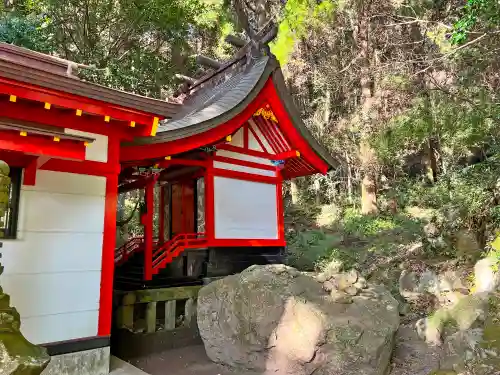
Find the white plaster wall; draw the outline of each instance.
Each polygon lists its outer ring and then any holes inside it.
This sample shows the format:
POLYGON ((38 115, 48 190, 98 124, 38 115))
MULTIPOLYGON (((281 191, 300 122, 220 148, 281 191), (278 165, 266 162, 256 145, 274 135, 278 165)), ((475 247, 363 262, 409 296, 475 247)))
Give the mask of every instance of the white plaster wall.
POLYGON ((80 131, 66 128, 65 131, 66 134, 84 137, 94 139, 94 142, 88 144, 86 148, 86 160, 102 162, 107 162, 108 150, 108 137, 104 135, 97 134, 80 131))
POLYGON ((244 143, 243 128, 240 128, 232 137, 230 144, 237 147, 244 147, 244 143))
MULTIPOLYGON (((249 123, 251 127, 255 132, 258 137, 261 141, 265 148, 268 153, 274 154, 274 152, 269 143, 255 123, 251 120, 250 119, 249 123)), ((264 151, 253 135, 252 132, 249 132, 249 138, 248 145, 250 149, 257 151, 264 151)))
POLYGON ((214 177, 214 203, 215 225, 215 239, 278 239, 277 208, 276 185, 234 179, 221 177, 214 177))
POLYGON ((218 150, 216 153, 217 156, 221 156, 236 159, 243 160, 266 165, 272 165, 271 161, 270 160, 259 157, 243 154, 236 152, 224 150, 218 150))
POLYGON ((265 170, 263 169, 244 166, 239 165, 230 163, 220 162, 216 161, 215 163, 214 161, 214 167, 217 168, 229 170, 242 172, 272 177, 276 177, 276 173, 275 171, 265 170))
POLYGON ((21 316, 21 330, 28 340, 36 344, 48 343, 93 336, 97 335, 98 313, 99 305, 105 193, 105 177, 90 176, 41 170, 37 170, 36 186, 22 186, 20 198, 20 212, 18 224, 18 240, 3 240, 2 263, 5 268, 0 284, 11 297, 11 305, 17 308, 21 316))

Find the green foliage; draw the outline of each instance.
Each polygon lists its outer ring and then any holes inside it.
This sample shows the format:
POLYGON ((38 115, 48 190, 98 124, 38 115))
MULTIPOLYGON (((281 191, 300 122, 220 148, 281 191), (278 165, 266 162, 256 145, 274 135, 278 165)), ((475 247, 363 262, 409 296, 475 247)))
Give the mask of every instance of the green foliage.
POLYGON ((297 42, 306 36, 311 29, 320 27, 331 20, 335 9, 335 3, 332 1, 322 1, 318 3, 316 0, 288 0, 284 8, 282 17, 280 18, 278 37, 271 45, 271 52, 275 55, 282 65, 286 65, 290 56, 294 50, 297 42))
POLYGON ((466 4, 463 8, 461 17, 454 25, 451 40, 452 44, 462 44, 467 41, 469 34, 479 26, 487 30, 496 27, 500 26, 500 3, 496 0, 467 0, 466 4))
POLYGON ((389 217, 375 217, 363 215, 357 210, 352 208, 345 211, 342 223, 344 231, 349 234, 356 234, 360 236, 372 236, 383 231, 391 230, 396 228, 397 224, 393 218, 389 217))
POLYGON ((315 269, 320 261, 328 257, 334 244, 339 241, 339 236, 324 232, 320 230, 309 230, 311 231, 289 233, 287 240, 288 258, 287 260, 288 264, 301 270, 311 271, 315 269))
POLYGON ((54 47, 53 42, 53 37, 51 33, 47 32, 48 20, 44 15, 30 14, 24 16, 16 12, 10 12, 0 15, 0 41, 9 43, 25 47, 29 49, 45 53, 48 53, 52 51, 54 47))
POLYGON ((79 73, 86 79, 100 84, 149 96, 159 98, 171 92, 175 85, 173 78, 176 72, 188 74, 195 69, 188 57, 199 44, 198 39, 209 41, 202 44, 203 53, 210 55, 224 52, 224 48, 219 48, 222 31, 228 32, 230 21, 222 0, 123 0, 118 3, 114 0, 85 1, 79 0, 25 0, 17 2, 15 10, 3 12, 0 30, 0 41, 4 41, 42 52, 54 54, 73 61, 95 67, 89 70, 83 70, 79 73))

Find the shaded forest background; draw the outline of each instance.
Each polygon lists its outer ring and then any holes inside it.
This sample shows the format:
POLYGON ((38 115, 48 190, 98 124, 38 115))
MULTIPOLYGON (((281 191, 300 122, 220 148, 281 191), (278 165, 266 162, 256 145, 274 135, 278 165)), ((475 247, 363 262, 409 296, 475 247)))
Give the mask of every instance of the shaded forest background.
POLYGON ((236 51, 223 40, 229 33, 245 38, 242 11, 252 27, 259 7, 265 7, 269 16, 279 25, 279 33, 271 49, 282 64, 289 87, 308 127, 338 160, 338 166, 326 175, 297 179, 286 186, 287 231, 291 253, 290 262, 304 269, 312 269, 335 256, 350 264, 369 267, 375 257, 396 257, 403 246, 406 254, 410 245, 424 238, 423 252, 430 258, 460 259, 469 249, 477 256, 488 250, 500 223, 500 126, 500 3, 496 0, 322 0, 5 0, 1 11, 0 40, 59 56, 83 64, 80 75, 91 81, 144 95, 165 99, 177 89, 176 73, 194 76, 204 73, 194 62, 193 55, 201 54, 220 60, 227 60, 236 51))

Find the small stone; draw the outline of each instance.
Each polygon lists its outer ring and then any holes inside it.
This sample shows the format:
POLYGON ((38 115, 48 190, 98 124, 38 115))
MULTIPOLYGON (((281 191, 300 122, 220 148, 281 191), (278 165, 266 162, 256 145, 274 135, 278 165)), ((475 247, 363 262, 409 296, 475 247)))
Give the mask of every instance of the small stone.
POLYGON ((495 271, 497 263, 496 259, 491 257, 487 257, 478 261, 474 267, 475 289, 475 293, 490 292, 494 291, 500 283, 500 274, 495 271))
POLYGON ((332 291, 332 290, 336 289, 335 284, 332 280, 328 280, 323 283, 323 288, 328 292, 332 291))
POLYGON ((321 273, 319 274, 314 277, 319 283, 323 283, 327 281, 327 275, 325 273, 321 273))
POLYGON ((425 225, 423 229, 426 236, 426 237, 431 238, 437 237, 439 234, 439 230, 436 224, 434 223, 427 223, 429 224, 425 225))
POLYGON ((337 290, 333 290, 331 293, 331 296, 334 302, 342 304, 349 304, 353 303, 352 296, 349 295, 343 292, 337 290))
POLYGON ((355 286, 351 286, 344 289, 344 292, 348 294, 348 295, 355 296, 358 294, 359 290, 355 286))
POLYGON ((366 289, 367 287, 367 281, 363 277, 359 277, 357 282, 354 285, 353 283, 354 287, 355 287, 359 289, 366 289))
POLYGON ((337 286, 339 290, 343 290, 350 286, 351 286, 357 282, 359 275, 357 271, 353 269, 349 271, 341 274, 340 274, 335 278, 337 286))
POLYGON ((316 278, 319 282, 324 282, 330 279, 340 273, 343 266, 343 262, 334 259, 325 266, 324 269, 316 278))

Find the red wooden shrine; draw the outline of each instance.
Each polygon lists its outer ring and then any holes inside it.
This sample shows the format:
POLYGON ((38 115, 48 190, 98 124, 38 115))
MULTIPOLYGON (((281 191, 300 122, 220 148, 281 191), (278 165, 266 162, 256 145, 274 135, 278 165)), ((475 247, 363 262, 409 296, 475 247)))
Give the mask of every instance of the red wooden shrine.
POLYGON ((5 220, 14 226, 16 210, 19 217, 13 236, 4 243, 4 257, 6 264, 5 289, 17 300, 21 314, 48 327, 46 331, 27 325, 26 334, 33 342, 43 344, 92 337, 110 336, 114 269, 138 254, 144 258, 144 280, 150 280, 184 252, 190 249, 261 247, 281 248, 285 246, 282 188, 284 180, 328 171, 335 162, 306 129, 287 91, 279 65, 273 57, 252 55, 251 49, 198 80, 172 101, 160 101, 88 83, 68 73, 71 62, 0 43, 0 158, 22 173, 22 186, 17 187, 18 205, 5 220), (117 195, 135 189, 144 189, 144 210, 141 218, 145 236, 133 238, 116 249, 117 195), (54 308, 41 302, 35 306, 30 301, 38 294, 65 295, 64 286, 73 283, 82 290, 77 301, 74 296, 61 297, 54 308), (38 291, 36 286, 29 293, 16 289, 18 285, 26 285, 27 268, 35 284, 49 288, 38 291), (36 264, 25 268, 29 252, 38 250, 42 254, 36 264), (79 327, 56 334, 49 332, 56 323, 79 327), (160 207, 160 212, 155 219, 155 207, 160 207))

